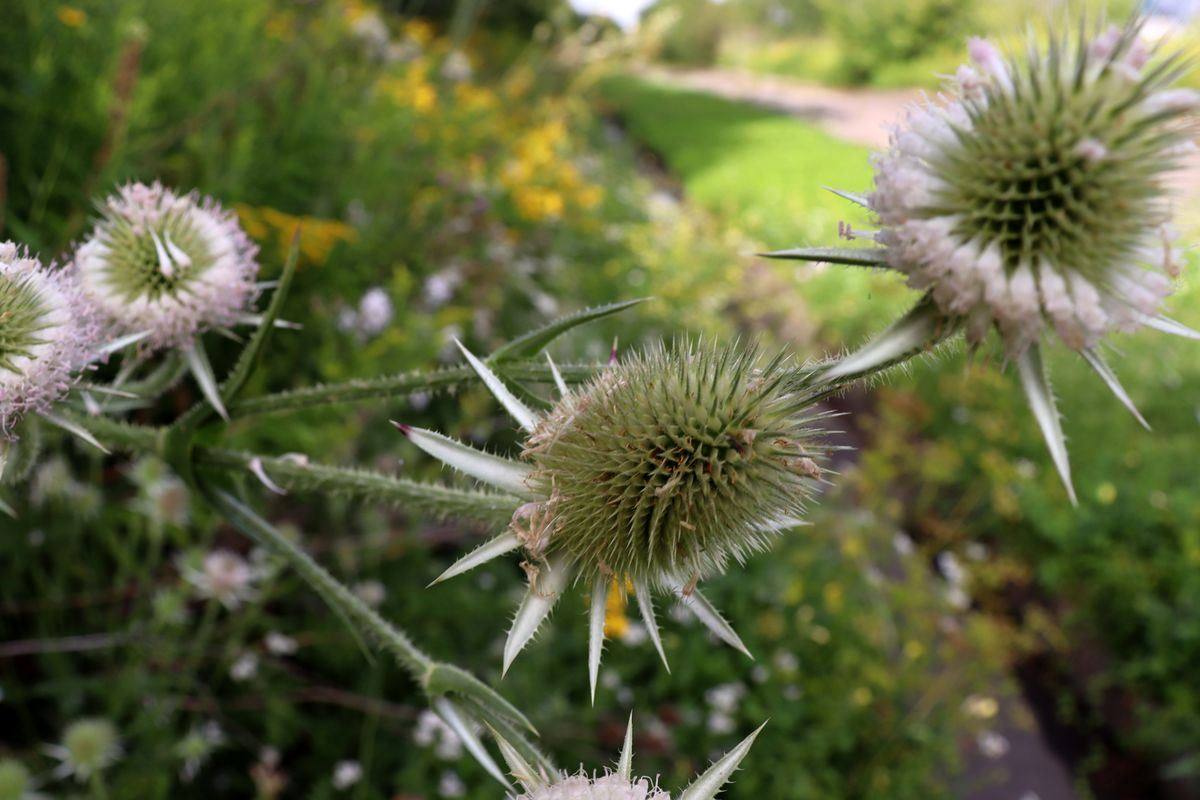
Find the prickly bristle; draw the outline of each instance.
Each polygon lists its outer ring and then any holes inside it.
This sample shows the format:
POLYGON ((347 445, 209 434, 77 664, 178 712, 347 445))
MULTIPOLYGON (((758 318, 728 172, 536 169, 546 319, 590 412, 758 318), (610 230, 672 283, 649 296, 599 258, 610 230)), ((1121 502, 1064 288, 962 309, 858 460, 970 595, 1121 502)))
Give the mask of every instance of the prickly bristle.
POLYGON ((679 345, 672 348, 654 347, 607 371, 582 391, 569 396, 548 414, 530 437, 524 454, 536 467, 531 480, 548 499, 548 550, 565 552, 578 567, 580 580, 613 574, 664 585, 720 572, 731 556, 738 560, 769 545, 771 522, 800 514, 819 477, 820 449, 811 420, 805 416, 807 402, 790 392, 786 370, 779 358, 760 366, 755 351, 741 346, 679 345))

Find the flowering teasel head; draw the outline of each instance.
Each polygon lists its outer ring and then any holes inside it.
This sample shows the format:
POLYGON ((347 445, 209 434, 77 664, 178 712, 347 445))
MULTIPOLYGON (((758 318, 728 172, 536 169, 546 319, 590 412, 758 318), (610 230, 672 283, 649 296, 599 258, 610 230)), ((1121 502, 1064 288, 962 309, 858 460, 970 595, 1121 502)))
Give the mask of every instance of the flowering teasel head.
POLYGON ((72 271, 48 268, 9 241, 0 244, 0 446, 13 435, 14 426, 28 412, 48 413, 51 406, 65 395, 76 380, 77 374, 93 357, 97 339, 95 316, 83 299, 72 271))
POLYGON ((560 382, 561 400, 543 415, 528 409, 487 366, 463 349, 469 361, 528 434, 520 462, 481 453, 434 433, 404 426, 399 429, 422 450, 471 475, 529 501, 518 509, 508 530, 456 563, 439 580, 454 576, 505 553, 523 549, 530 587, 517 612, 504 652, 505 671, 571 582, 583 582, 591 591, 589 669, 593 696, 599 667, 608 594, 631 585, 652 640, 665 662, 651 597, 656 590, 675 593, 720 638, 745 653, 743 642, 696 587, 699 582, 768 547, 779 532, 795 527, 821 477, 822 447, 810 396, 799 389, 781 357, 760 364, 753 350, 739 346, 680 345, 670 349, 659 345, 614 365, 574 393, 560 382))
POLYGON ((135 183, 126 185, 103 202, 101 216, 89 238, 76 252, 75 261, 86 296, 98 307, 118 335, 141 335, 144 346, 154 350, 189 346, 197 336, 210 329, 228 327, 245 320, 247 307, 255 294, 255 278, 258 271, 257 248, 239 226, 236 216, 213 200, 194 193, 181 195, 157 183, 150 185, 135 183))
MULTIPOLYGON (((1159 314, 1184 261, 1171 226, 1172 199, 1168 181, 1194 146, 1200 93, 1171 86, 1188 68, 1181 55, 1149 51, 1139 38, 1141 24, 1135 20, 1124 28, 1110 27, 1092 38, 1052 35, 1044 48, 1032 41, 1023 56, 1006 57, 982 38, 968 43, 972 64, 962 66, 938 100, 910 109, 905 120, 894 128, 889 149, 875 157, 875 190, 867 196, 837 193, 872 210, 881 229, 868 235, 884 248, 780 251, 773 256, 891 268, 906 275, 910 286, 926 292, 925 300, 883 336, 829 369, 826 378, 841 379, 873 372, 962 330, 973 347, 995 329, 1018 369, 1032 406, 1073 500, 1065 447, 1040 353, 1040 341, 1047 330, 1086 359, 1125 405, 1133 406, 1096 348, 1109 333, 1147 326, 1197 339, 1200 335, 1159 314)), ((846 238, 862 235, 842 225, 846 238)))
MULTIPOLYGON (((511 772, 525 790, 513 800, 671 800, 672 795, 658 787, 657 780, 636 776, 632 769, 633 730, 631 716, 616 769, 599 776, 581 771, 572 775, 549 773, 543 768, 531 765, 511 744, 497 734, 496 739, 511 772)), ((676 800, 714 800, 750 750, 763 724, 714 763, 677 796, 676 800)))

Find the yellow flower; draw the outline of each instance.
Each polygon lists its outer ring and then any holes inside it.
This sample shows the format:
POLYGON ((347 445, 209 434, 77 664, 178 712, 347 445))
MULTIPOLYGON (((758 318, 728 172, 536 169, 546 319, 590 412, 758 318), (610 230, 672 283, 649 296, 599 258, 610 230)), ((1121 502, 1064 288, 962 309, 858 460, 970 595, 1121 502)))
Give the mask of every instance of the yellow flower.
POLYGON ((435 33, 433 26, 427 21, 419 18, 408 21, 404 28, 404 32, 407 37, 422 46, 427 44, 433 40, 435 33))
POLYGON ((626 593, 621 591, 618 581, 614 578, 607 598, 606 613, 604 625, 604 635, 608 638, 621 638, 627 633, 630 624, 625 612, 627 604, 626 593))
POLYGON ((837 583, 828 583, 823 588, 823 599, 826 607, 833 613, 839 613, 843 606, 844 594, 841 585, 837 583))
POLYGON ((535 186, 522 186, 516 188, 513 193, 513 199, 521 216, 533 222, 539 222, 548 218, 556 218, 561 217, 564 207, 563 196, 557 191, 535 186))
POLYGON ((80 9, 68 6, 59 6, 56 11, 56 16, 61 23, 72 28, 79 28, 87 22, 88 16, 86 12, 80 9))

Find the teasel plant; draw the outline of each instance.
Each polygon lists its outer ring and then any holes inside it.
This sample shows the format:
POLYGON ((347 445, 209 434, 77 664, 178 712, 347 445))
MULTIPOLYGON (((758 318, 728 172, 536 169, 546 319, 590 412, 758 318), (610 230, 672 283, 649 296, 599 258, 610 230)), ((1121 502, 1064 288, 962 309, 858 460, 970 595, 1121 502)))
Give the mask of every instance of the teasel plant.
MULTIPOLYGON (((524 791, 513 800, 671 800, 671 794, 659 788, 657 780, 637 776, 633 771, 633 718, 631 714, 627 727, 623 744, 615 770, 608 770, 598 777, 582 770, 570 775, 546 769, 526 761, 518 750, 497 733, 495 737, 511 773, 524 791)), ((678 794, 676 800, 714 800, 721 789, 729 780, 747 754, 766 723, 764 723, 715 762, 678 794)))
POLYGON ((1149 428, 1103 355, 1108 336, 1145 327, 1196 340, 1200 334, 1160 313, 1185 262, 1172 221, 1173 200, 1168 181, 1194 149, 1200 93, 1174 85, 1192 66, 1181 52, 1142 42, 1143 20, 1136 19, 1095 32, 1085 22, 1074 37, 1050 30, 1043 46, 1032 32, 1024 52, 1006 55, 982 38, 969 40, 970 64, 962 65, 937 98, 911 108, 892 131, 889 149, 874 156, 874 190, 867 194, 833 190, 871 213, 879 229, 865 232, 840 223, 841 237, 868 240, 875 246, 789 249, 765 254, 771 257, 898 271, 924 296, 908 313, 866 346, 831 365, 824 378, 844 383, 926 352, 961 333, 973 351, 995 332, 1006 362, 1011 361, 1072 503, 1076 503, 1065 440, 1042 352, 1050 333, 1081 357, 1144 427, 1149 428))
POLYGON ((519 551, 529 584, 508 632, 502 660, 505 673, 570 586, 580 582, 590 591, 588 675, 593 703, 603 648, 605 615, 610 591, 632 590, 649 635, 666 667, 667 659, 656 619, 653 596, 661 591, 673 594, 719 639, 749 656, 741 637, 699 590, 698 583, 769 547, 777 534, 801 525, 805 508, 822 479, 826 446, 821 422, 829 413, 818 408, 804 369, 790 368, 782 355, 761 363, 753 347, 680 341, 671 346, 657 345, 623 360, 616 359, 586 384, 570 389, 548 357, 560 398, 543 411, 532 410, 490 366, 459 344, 465 358, 525 434, 519 459, 502 458, 430 431, 395 422, 399 431, 421 450, 480 482, 524 499, 505 530, 453 564, 434 583, 454 577, 498 557, 519 551))

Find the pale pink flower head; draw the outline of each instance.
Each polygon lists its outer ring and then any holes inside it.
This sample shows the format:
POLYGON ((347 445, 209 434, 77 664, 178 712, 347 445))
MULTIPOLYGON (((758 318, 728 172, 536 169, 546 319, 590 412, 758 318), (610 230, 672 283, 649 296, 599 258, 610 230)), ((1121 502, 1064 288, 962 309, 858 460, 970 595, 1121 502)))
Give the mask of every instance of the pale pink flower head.
POLYGON ((136 183, 126 185, 102 204, 101 216, 87 240, 77 250, 74 261, 85 295, 99 309, 115 336, 144 334, 143 347, 153 350, 187 346, 206 330, 231 326, 242 320, 255 295, 255 279, 258 272, 257 249, 240 226, 235 214, 221 207, 215 200, 192 193, 180 195, 156 182, 151 185, 136 183))
POLYGON ((0 441, 9 436, 14 425, 28 412, 46 411, 70 389, 78 373, 93 357, 97 341, 95 315, 83 300, 72 270, 49 268, 11 242, 0 242, 0 441))

